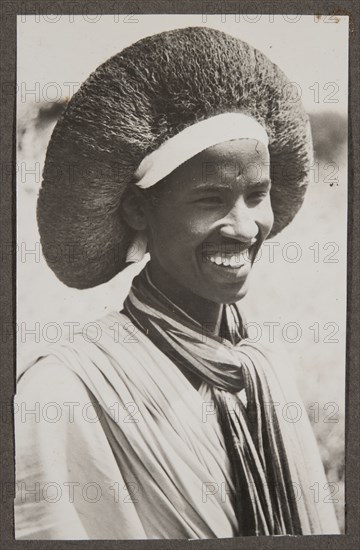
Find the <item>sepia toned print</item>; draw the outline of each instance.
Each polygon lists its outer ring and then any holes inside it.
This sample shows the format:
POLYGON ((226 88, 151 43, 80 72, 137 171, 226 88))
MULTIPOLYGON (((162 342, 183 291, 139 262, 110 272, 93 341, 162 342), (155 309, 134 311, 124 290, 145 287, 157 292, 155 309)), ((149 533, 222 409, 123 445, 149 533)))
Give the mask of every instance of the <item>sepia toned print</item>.
MULTIPOLYGON (((308 265, 340 263, 345 268, 339 244, 330 237, 320 243, 316 232, 306 247, 291 231, 312 235, 314 203, 306 209, 306 200, 317 199, 325 187, 329 193, 345 183, 346 120, 339 113, 308 113, 296 84, 270 58, 238 35, 206 24, 149 32, 100 64, 67 101, 35 102, 25 107, 18 125, 21 154, 30 146, 25 133, 35 132, 46 155, 36 196, 36 217, 40 239, 33 246, 52 285, 53 274, 70 289, 72 300, 81 302, 80 291, 88 292, 82 307, 89 310, 85 325, 64 312, 32 327, 34 342, 27 347, 28 326, 19 318, 20 355, 15 403, 17 492, 15 502, 16 537, 20 539, 82 539, 225 538, 251 535, 336 534, 343 530, 341 504, 336 497, 343 489, 343 450, 339 456, 323 442, 329 424, 343 447, 343 395, 307 398, 305 378, 316 379, 327 356, 313 352, 319 364, 303 365, 304 358, 289 348, 302 340, 303 347, 343 343, 344 326, 339 326, 345 303, 341 302, 338 317, 308 316, 279 317, 286 296, 279 287, 280 272, 289 274, 286 295, 305 295, 308 265), (124 275, 117 286, 109 287, 109 304, 91 318, 92 292, 124 275), (289 266, 302 273, 292 287, 289 266), (301 367, 300 394, 296 386, 296 369, 301 367), (326 186, 311 189, 321 177, 326 186), (122 301, 113 290, 121 288, 122 301)), ((315 99, 337 89, 314 84, 310 91, 315 99)), ((315 284, 326 300, 331 291, 320 277, 315 284)), ((345 366, 340 364, 333 380, 341 380, 345 366)), ((347 213, 339 213, 340 232, 347 213)), ((314 298, 307 292, 309 310, 314 298)), ((24 243, 19 243, 20 262, 24 243)))

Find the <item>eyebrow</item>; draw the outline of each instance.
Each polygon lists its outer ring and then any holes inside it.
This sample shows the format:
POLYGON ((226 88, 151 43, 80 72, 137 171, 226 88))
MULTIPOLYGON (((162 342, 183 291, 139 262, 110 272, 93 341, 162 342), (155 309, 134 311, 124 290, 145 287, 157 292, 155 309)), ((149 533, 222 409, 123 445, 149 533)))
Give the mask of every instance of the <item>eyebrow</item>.
MULTIPOLYGON (((228 190, 232 188, 233 183, 226 184, 214 181, 216 182, 212 182, 204 183, 200 184, 193 189, 195 191, 220 190, 228 190)), ((271 187, 271 179, 266 178, 261 180, 249 184, 250 188, 266 187, 271 187)))

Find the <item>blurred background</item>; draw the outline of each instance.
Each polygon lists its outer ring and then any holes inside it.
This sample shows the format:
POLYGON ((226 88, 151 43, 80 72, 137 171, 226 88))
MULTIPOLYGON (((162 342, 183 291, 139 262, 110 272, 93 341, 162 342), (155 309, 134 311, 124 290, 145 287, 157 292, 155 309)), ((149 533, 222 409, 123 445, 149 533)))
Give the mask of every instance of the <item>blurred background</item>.
POLYGON ((344 468, 345 388, 347 201, 347 18, 341 16, 337 24, 326 24, 309 15, 291 22, 282 16, 265 17, 255 20, 215 16, 145 16, 134 14, 127 22, 124 16, 104 16, 93 23, 76 17, 72 23, 64 17, 55 24, 22 15, 18 22, 17 217, 17 292, 18 362, 31 358, 40 346, 68 335, 65 322, 85 324, 114 309, 120 309, 133 277, 145 264, 134 264, 108 283, 94 289, 80 291, 68 288, 59 282, 48 267, 41 253, 36 222, 36 203, 47 146, 53 128, 69 99, 92 70, 111 55, 144 36, 172 28, 200 25, 218 28, 247 41, 262 51, 282 68, 293 83, 290 92, 294 101, 302 100, 309 113, 312 128, 315 156, 312 180, 304 205, 292 224, 264 246, 252 273, 249 293, 240 304, 248 323, 251 337, 267 344, 281 345, 287 351, 291 368, 295 369, 298 385, 317 438, 330 486, 320 489, 319 497, 334 503, 340 527, 344 533, 344 468))

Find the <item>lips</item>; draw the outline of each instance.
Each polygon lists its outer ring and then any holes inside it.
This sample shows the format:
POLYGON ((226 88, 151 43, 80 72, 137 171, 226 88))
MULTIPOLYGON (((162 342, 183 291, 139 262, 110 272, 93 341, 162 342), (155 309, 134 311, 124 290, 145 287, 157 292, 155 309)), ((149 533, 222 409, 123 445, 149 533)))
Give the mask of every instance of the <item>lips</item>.
POLYGON ((229 239, 218 242, 214 242, 208 241, 203 243, 202 248, 203 257, 212 257, 220 256, 224 258, 229 258, 229 259, 233 256, 239 257, 239 255, 243 254, 248 251, 254 248, 257 244, 259 242, 257 238, 254 238, 246 242, 237 241, 233 239, 229 239))
POLYGON ((233 245, 226 248, 226 253, 224 253, 224 248, 218 245, 208 249, 208 254, 203 256, 203 269, 207 276, 210 276, 213 282, 219 285, 242 285, 250 272, 252 263, 256 254, 258 246, 258 240, 250 246, 245 246, 241 242, 242 248, 233 245))

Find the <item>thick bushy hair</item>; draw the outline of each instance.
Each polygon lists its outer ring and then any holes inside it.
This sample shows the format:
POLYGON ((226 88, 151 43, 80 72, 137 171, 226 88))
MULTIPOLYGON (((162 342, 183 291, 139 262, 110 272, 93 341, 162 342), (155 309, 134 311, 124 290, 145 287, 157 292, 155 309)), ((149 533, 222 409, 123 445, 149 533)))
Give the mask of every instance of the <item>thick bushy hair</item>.
POLYGON ((106 282, 125 267, 126 252, 134 233, 122 218, 120 207, 122 196, 133 182, 134 172, 145 155, 155 150, 167 139, 193 123, 220 113, 237 111, 252 116, 265 127, 269 138, 272 186, 271 197, 275 220, 271 236, 275 235, 290 222, 302 204, 307 183, 312 154, 310 128, 307 116, 301 104, 289 98, 289 81, 280 69, 261 53, 243 41, 214 29, 191 27, 158 34, 139 41, 109 59, 92 73, 71 100, 55 128, 49 144, 38 203, 38 222, 42 245, 48 264, 65 284, 79 288, 88 288, 106 282))

